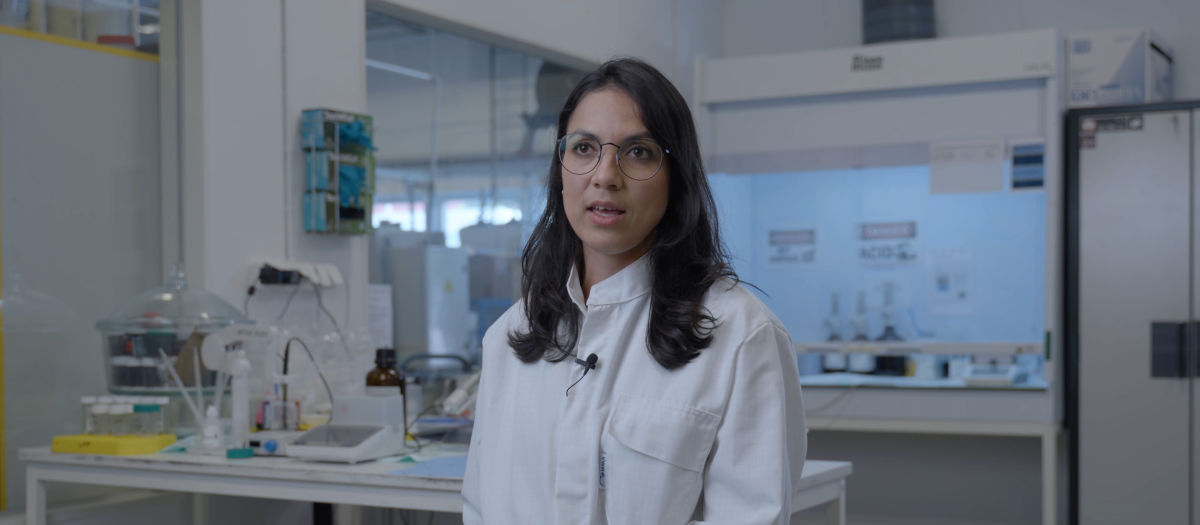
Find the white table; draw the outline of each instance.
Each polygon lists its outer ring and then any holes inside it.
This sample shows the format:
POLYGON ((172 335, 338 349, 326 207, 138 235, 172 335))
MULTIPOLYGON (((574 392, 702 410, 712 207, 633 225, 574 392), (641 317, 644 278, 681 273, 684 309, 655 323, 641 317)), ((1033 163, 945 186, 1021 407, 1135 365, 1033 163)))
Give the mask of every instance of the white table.
MULTIPOLYGON (((260 458, 230 460, 223 457, 186 454, 154 454, 138 456, 110 456, 51 453, 48 447, 21 449, 18 456, 26 463, 26 512, 28 525, 46 525, 46 481, 222 495, 457 513, 462 513, 461 479, 417 477, 391 474, 411 463, 371 462, 355 465, 303 462, 288 458, 260 458)), ((796 484, 799 491, 793 503, 794 512, 827 504, 829 524, 845 525, 845 478, 853 472, 848 462, 807 461, 802 478, 796 484)))

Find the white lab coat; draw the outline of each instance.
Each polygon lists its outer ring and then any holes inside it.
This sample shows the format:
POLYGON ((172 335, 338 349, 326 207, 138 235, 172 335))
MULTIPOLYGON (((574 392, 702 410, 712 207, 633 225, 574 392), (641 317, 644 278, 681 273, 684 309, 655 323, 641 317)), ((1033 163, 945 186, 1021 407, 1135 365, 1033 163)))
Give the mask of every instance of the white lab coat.
POLYGON ((761 525, 789 523, 793 486, 802 471, 808 443, 797 367, 788 332, 763 303, 743 287, 724 280, 712 286, 703 303, 719 321, 711 346, 686 366, 670 372, 656 363, 646 349, 646 328, 650 307, 648 261, 646 256, 593 287, 585 308, 578 276, 573 272, 567 284, 571 298, 584 313, 577 355, 597 354, 598 365, 565 395, 584 370, 570 358, 561 362, 521 363, 507 343, 507 334, 524 323, 522 304, 515 305, 488 330, 483 342, 483 370, 463 492, 465 524, 523 525, 614 524, 682 525, 688 523, 761 525))

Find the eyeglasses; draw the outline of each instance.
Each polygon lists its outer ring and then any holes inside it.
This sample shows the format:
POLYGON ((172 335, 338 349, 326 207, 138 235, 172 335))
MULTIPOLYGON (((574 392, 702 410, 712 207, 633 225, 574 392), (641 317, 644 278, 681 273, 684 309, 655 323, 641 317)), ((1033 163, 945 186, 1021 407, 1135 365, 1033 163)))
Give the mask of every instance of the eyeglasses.
POLYGON ((610 145, 618 148, 616 161, 623 174, 631 179, 640 181, 652 178, 661 168, 664 156, 670 152, 649 139, 631 139, 620 145, 613 143, 600 143, 598 139, 586 133, 571 133, 558 140, 558 152, 563 168, 576 175, 584 175, 594 170, 599 163, 603 147, 610 145))

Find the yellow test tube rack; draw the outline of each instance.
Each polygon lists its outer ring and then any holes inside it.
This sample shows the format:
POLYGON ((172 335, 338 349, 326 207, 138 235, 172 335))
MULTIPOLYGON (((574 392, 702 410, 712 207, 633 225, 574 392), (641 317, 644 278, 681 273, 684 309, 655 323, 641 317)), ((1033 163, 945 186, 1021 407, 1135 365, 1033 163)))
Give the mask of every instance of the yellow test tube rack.
POLYGON ((145 436, 141 435, 93 435, 84 434, 57 436, 53 439, 51 451, 55 453, 90 454, 125 456, 155 453, 176 442, 176 436, 172 434, 162 434, 145 436))

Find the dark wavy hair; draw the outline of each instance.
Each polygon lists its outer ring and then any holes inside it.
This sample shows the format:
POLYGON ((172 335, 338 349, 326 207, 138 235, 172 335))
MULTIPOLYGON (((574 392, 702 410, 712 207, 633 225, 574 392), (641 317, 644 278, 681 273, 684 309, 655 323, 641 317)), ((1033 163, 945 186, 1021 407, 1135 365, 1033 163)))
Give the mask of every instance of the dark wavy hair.
MULTIPOLYGON (((671 152, 665 159, 671 169, 667 209, 656 229, 655 239, 648 253, 652 286, 646 342, 649 353, 664 369, 673 370, 686 365, 711 344, 718 321, 702 304, 707 290, 722 277, 739 282, 720 237, 716 209, 700 154, 696 129, 690 110, 678 90, 655 67, 635 58, 619 58, 609 61, 583 78, 572 91, 558 117, 557 137, 564 136, 572 114, 585 95, 607 88, 621 89, 636 102, 642 121, 655 141, 671 152)), ((566 286, 573 263, 583 269, 581 241, 568 222, 562 196, 561 161, 554 154, 546 182, 547 205, 522 255, 522 291, 526 324, 508 334, 509 343, 521 361, 529 363, 542 359, 558 362, 571 355, 578 340, 582 314, 570 299, 566 286)))

